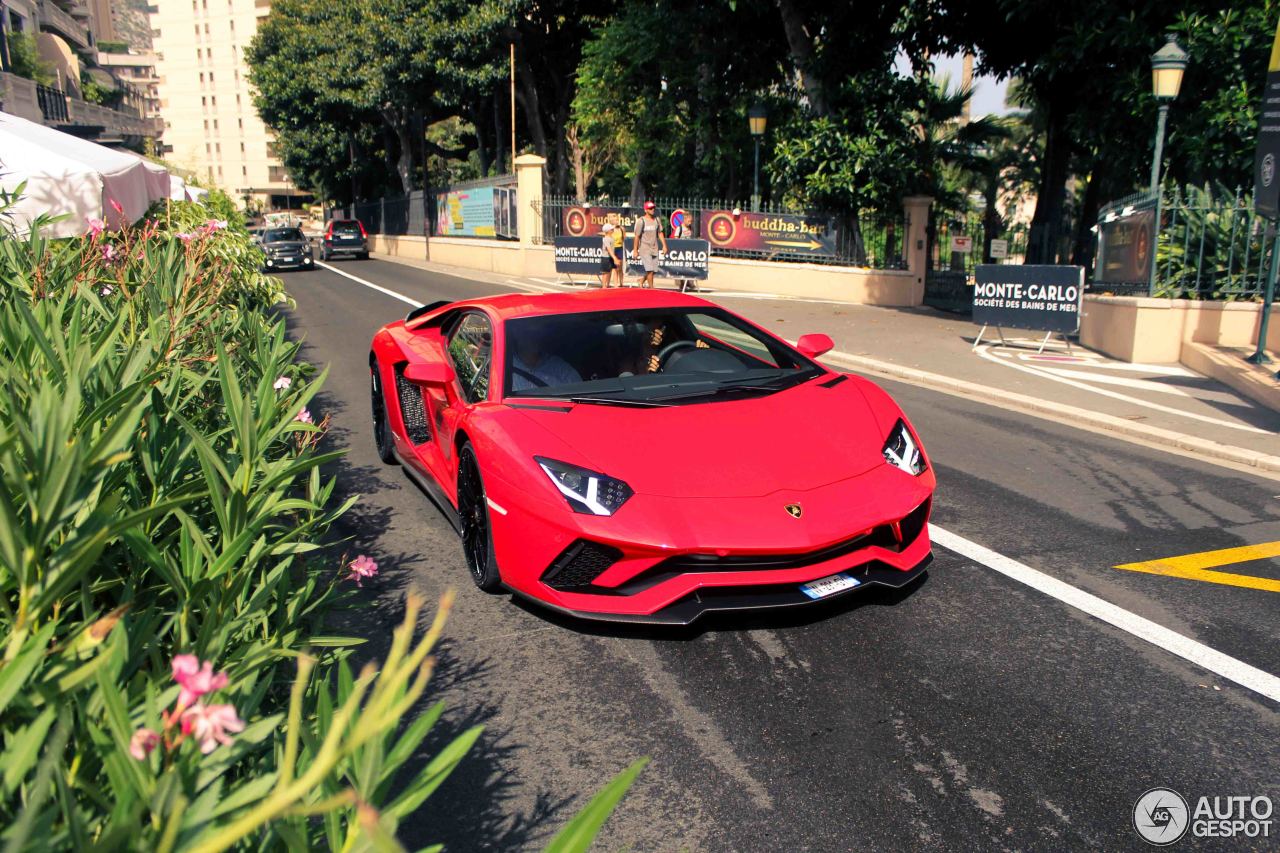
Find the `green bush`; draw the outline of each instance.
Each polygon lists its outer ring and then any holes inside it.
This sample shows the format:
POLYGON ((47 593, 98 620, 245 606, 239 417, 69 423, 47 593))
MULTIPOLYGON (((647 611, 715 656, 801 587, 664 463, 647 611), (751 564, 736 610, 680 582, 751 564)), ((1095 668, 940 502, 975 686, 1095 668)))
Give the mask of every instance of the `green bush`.
POLYGON ((7 39, 12 73, 47 86, 51 86, 55 83, 52 67, 40 59, 35 40, 31 35, 20 32, 8 32, 7 39))
MULTIPOLYGON (((358 640, 325 634, 325 615, 377 566, 363 556, 338 568, 322 549, 329 527, 354 501, 334 501, 335 482, 320 469, 339 455, 318 449, 328 420, 307 410, 323 380, 298 355, 271 307, 286 298, 279 281, 259 274, 260 254, 243 234, 222 226, 202 205, 175 203, 156 210, 146 224, 119 234, 103 233, 94 221, 82 240, 0 237, 0 633, 0 839, 7 848, 213 850, 235 847, 397 849, 395 831, 462 759, 480 729, 466 730, 431 760, 410 762, 443 709, 439 704, 413 717, 431 672, 430 652, 450 607, 446 596, 427 635, 414 640, 421 602, 411 597, 386 661, 353 675, 346 658, 358 640)), ((636 773, 638 764, 621 775, 556 840, 583 850, 636 773)))

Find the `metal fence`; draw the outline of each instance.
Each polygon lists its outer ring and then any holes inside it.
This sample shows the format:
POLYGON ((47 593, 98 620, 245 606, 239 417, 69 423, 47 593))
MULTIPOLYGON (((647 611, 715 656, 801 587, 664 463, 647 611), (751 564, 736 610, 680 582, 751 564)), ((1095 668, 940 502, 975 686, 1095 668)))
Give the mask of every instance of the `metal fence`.
MULTIPOLYGON (((1270 265, 1273 241, 1268 234, 1267 221, 1254 210, 1251 196, 1238 187, 1233 190, 1205 185, 1169 188, 1159 197, 1143 192, 1109 203, 1098 212, 1099 240, 1114 224, 1148 215, 1148 229, 1156 222, 1154 269, 1149 266, 1149 253, 1141 274, 1132 281, 1095 281, 1092 290, 1122 294, 1140 293, 1158 297, 1226 300, 1249 299, 1263 294, 1270 265)), ((1095 280, 1103 277, 1095 264, 1095 280)))
MULTIPOLYGON (((800 252, 775 249, 763 250, 729 249, 712 246, 712 256, 834 265, 848 265, 878 269, 906 269, 903 247, 905 229, 900 211, 888 219, 875 214, 864 214, 855 220, 813 211, 798 211, 778 205, 764 205, 752 212, 783 215, 799 215, 832 221, 834 238, 829 249, 819 252, 800 252)), ((552 243, 555 237, 564 234, 565 210, 585 206, 631 209, 629 202, 605 199, 592 199, 585 202, 570 196, 548 195, 535 210, 539 230, 533 237, 535 243, 552 243)), ((698 197, 661 197, 653 199, 666 228, 665 216, 676 209, 691 213, 694 236, 702 236, 701 224, 709 211, 721 210, 748 209, 742 202, 698 197)))
POLYGON ((357 202, 353 204, 326 210, 326 219, 345 218, 358 218, 369 233, 390 236, 429 236, 434 234, 437 214, 435 197, 449 192, 480 188, 514 186, 515 175, 506 174, 434 188, 430 192, 416 191, 404 195, 357 202))
MULTIPOLYGON (((935 271, 963 272, 967 275, 974 274, 976 265, 984 264, 992 247, 988 247, 983 214, 978 212, 957 216, 939 212, 932 216, 930 231, 929 269, 935 271), (968 238, 969 251, 952 251, 953 237, 968 238)), ((1004 257, 993 257, 991 263, 1020 264, 1024 262, 1028 243, 1028 229, 1024 224, 1000 229, 993 239, 1004 241, 1004 257)))

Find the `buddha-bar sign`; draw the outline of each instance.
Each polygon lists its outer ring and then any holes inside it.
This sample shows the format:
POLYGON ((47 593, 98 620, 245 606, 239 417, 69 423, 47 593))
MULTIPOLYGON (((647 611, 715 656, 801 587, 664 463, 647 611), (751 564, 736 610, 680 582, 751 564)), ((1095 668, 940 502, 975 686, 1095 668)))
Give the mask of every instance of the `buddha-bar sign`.
POLYGON ((564 235, 574 237, 594 236, 600 234, 605 224, 610 223, 623 228, 628 234, 633 231, 636 218, 642 215, 642 211, 635 208, 576 205, 565 208, 562 215, 562 231, 564 235))
POLYGON ((798 254, 820 256, 834 256, 836 252, 836 223, 832 217, 749 212, 741 211, 736 216, 732 210, 702 210, 701 215, 701 237, 709 241, 713 249, 740 250, 776 254, 798 254))

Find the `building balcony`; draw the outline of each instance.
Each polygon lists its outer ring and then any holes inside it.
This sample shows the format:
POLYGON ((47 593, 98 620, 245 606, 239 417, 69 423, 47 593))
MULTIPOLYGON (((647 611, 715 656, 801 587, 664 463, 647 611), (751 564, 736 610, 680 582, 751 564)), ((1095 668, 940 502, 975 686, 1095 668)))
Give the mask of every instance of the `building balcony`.
POLYGON ((110 109, 69 96, 57 89, 40 85, 31 80, 0 71, 0 110, 84 138, 96 141, 154 139, 159 137, 163 127, 162 121, 156 117, 144 117, 136 113, 110 109))
POLYGON ((93 44, 87 25, 75 18, 51 0, 41 0, 38 10, 41 30, 59 35, 74 47, 87 51, 93 44))

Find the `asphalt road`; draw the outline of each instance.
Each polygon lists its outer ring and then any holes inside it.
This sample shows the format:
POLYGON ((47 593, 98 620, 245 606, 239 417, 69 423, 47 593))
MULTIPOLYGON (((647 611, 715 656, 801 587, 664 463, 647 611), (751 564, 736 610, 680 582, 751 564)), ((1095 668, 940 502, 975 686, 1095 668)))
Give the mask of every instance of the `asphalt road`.
MULTIPOLYGON (((448 702, 447 732, 482 721, 488 728, 474 752, 402 831, 412 845, 443 841, 450 850, 538 848, 611 776, 640 755, 653 760, 606 828, 598 849, 727 851, 810 850, 1147 849, 1131 827, 1133 803, 1147 789, 1165 785, 1187 796, 1267 795, 1280 805, 1280 705, 941 547, 925 581, 901 593, 869 592, 795 616, 705 620, 690 631, 617 630, 566 621, 471 586, 456 537, 429 501, 398 468, 379 464, 369 428, 367 354, 372 333, 409 306, 326 270, 284 276, 298 307, 288 315, 292 332, 305 340, 304 357, 332 371, 311 411, 333 417, 330 444, 350 450, 337 472, 345 490, 364 495, 346 523, 351 551, 374 555, 383 571, 340 627, 369 636, 376 655, 409 587, 433 598, 450 586, 459 592, 433 695, 448 702)), ((1280 483, 913 387, 885 383, 917 425, 939 475, 934 523, 1266 671, 1280 675, 1280 593, 1116 570, 1118 564, 1280 540, 1280 483)), ((371 259, 334 266, 423 302, 483 295, 495 287, 371 259)), ((1276 849, 1277 820, 1270 839, 1179 842, 1177 849, 1276 849)), ((1243 574, 1280 579, 1280 563, 1271 558, 1228 567, 1243 574)))

